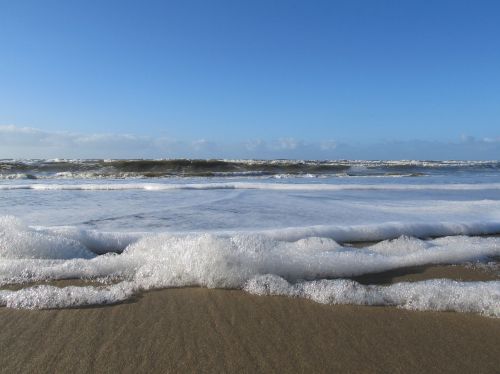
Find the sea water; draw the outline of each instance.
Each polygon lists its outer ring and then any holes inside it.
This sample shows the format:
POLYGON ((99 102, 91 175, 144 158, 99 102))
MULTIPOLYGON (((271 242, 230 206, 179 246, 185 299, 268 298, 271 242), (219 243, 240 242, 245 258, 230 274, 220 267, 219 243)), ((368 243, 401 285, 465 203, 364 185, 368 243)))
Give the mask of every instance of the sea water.
POLYGON ((420 310, 454 310, 500 317, 500 281, 460 282, 445 279, 400 283, 387 286, 358 284, 351 277, 414 266, 438 264, 495 263, 500 255, 500 238, 493 235, 500 233, 500 163, 466 161, 333 161, 155 160, 0 160, 0 305, 18 308, 52 308, 114 303, 125 300, 136 293, 159 288, 194 286, 241 289, 258 295, 279 295, 308 298, 318 302, 333 304, 391 305, 420 310), (56 287, 49 282, 61 279, 80 279, 93 281, 89 286, 56 287), (367 243, 352 247, 353 242, 367 243))

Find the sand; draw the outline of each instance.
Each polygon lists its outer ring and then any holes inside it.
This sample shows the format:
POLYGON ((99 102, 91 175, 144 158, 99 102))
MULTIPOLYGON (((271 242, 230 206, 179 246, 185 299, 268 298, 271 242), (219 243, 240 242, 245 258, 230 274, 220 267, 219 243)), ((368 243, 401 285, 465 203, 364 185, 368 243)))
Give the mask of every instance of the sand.
MULTIPOLYGON (((416 312, 387 307, 340 306, 321 305, 308 300, 253 296, 237 290, 213 290, 198 288, 185 288, 147 292, 126 303, 111 306, 74 309, 31 311, 0 308, 0 371, 7 373, 27 372, 34 373, 225 373, 282 373, 287 372, 336 373, 500 373, 500 320, 471 314, 440 312, 416 312)), ((498 272, 458 266, 435 266, 366 276, 365 281, 383 283, 443 276, 466 280, 498 279, 498 272)))

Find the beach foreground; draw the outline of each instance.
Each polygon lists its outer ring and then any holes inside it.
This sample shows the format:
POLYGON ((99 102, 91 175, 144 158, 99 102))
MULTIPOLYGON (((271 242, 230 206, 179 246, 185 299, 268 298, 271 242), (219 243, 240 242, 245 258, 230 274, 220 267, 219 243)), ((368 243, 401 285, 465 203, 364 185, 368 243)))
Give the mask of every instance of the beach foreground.
MULTIPOLYGON (((199 288, 182 288, 146 292, 125 303, 111 306, 35 311, 0 308, 0 368, 4 373, 29 372, 89 372, 128 373, 149 372, 282 372, 403 373, 496 373, 500 364, 500 320, 472 314, 444 312, 416 312, 387 307, 375 307, 319 304, 308 300, 282 297, 263 297, 250 295, 238 290, 218 290, 199 288)), ((378 277, 378 282, 410 280, 454 272, 460 279, 489 278, 494 275, 461 267, 431 267, 412 274, 383 274, 378 277)), ((374 275, 369 281, 377 281, 374 275)))

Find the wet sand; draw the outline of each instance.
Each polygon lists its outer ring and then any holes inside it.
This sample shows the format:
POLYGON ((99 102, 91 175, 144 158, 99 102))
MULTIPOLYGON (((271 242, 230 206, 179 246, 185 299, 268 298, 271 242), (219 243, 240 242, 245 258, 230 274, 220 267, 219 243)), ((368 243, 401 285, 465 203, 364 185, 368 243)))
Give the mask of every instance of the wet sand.
MULTIPOLYGON (((134 299, 119 305, 75 309, 31 311, 0 308, 0 371, 6 373, 68 373, 181 373, 185 372, 208 373, 306 372, 313 373, 497 373, 500 367, 500 320, 469 314, 438 312, 416 312, 387 307, 342 306, 321 305, 308 300, 253 296, 237 290, 211 290, 199 288, 185 288, 154 291, 139 295, 134 299)), ((498 272, 461 266, 434 266, 365 276, 365 281, 384 283, 406 280, 410 281, 451 275, 464 280, 485 280, 498 279, 498 272)))

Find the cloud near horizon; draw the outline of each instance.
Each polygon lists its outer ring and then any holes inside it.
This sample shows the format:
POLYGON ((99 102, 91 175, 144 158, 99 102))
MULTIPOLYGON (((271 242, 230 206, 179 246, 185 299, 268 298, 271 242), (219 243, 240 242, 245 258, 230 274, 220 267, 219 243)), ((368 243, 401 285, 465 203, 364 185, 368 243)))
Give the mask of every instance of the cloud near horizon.
POLYGON ((312 142, 286 137, 272 140, 254 139, 232 143, 218 142, 202 139, 183 141, 162 136, 158 137, 132 134, 55 132, 28 127, 21 127, 13 125, 0 125, 0 158, 242 158, 265 159, 279 158, 298 159, 456 159, 491 160, 500 158, 500 136, 496 136, 479 139, 467 135, 455 142, 447 142, 416 140, 404 141, 384 141, 368 144, 349 144, 328 140, 312 142))

